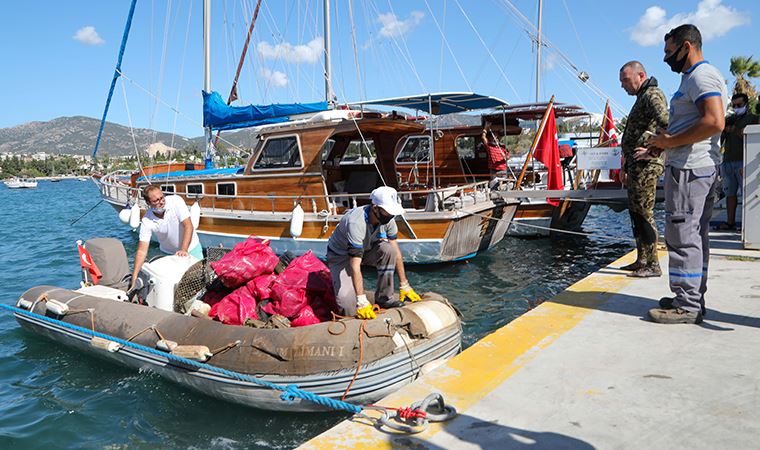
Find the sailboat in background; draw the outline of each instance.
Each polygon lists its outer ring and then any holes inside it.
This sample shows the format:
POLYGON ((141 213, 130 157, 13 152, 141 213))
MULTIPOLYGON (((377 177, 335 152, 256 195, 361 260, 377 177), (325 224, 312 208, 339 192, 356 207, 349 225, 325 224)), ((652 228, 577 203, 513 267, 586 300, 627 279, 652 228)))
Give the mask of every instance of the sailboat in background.
MULTIPOLYGON (((102 199, 118 210, 136 205, 147 208, 139 195, 140 188, 155 182, 166 192, 182 196, 191 204, 198 235, 204 247, 231 247, 252 235, 268 239, 276 253, 313 251, 319 257, 326 257, 327 241, 346 211, 369 203, 369 195, 374 188, 385 185, 400 188, 394 162, 404 136, 424 132, 425 125, 412 118, 347 107, 335 109, 330 72, 329 1, 325 1, 325 101, 310 104, 229 106, 210 87, 210 7, 204 2, 204 122, 206 141, 206 163, 204 167, 164 166, 134 173, 114 172, 97 180, 102 199), (214 168, 211 163, 213 131, 238 129, 256 126, 257 142, 244 167, 214 168), (349 149, 357 149, 369 156, 371 147, 376 155, 370 164, 348 164, 349 149)), ((431 185, 420 189, 400 190, 399 195, 406 212, 399 222, 399 243, 406 261, 412 263, 432 263, 467 259, 492 247, 502 240, 519 202, 491 197, 487 181, 442 186, 434 173, 431 185)), ((455 104, 461 110, 469 110, 468 102, 479 102, 476 107, 489 108, 507 105, 501 100, 470 93, 428 94, 428 106, 437 105, 436 113, 440 113, 440 105, 455 104)))

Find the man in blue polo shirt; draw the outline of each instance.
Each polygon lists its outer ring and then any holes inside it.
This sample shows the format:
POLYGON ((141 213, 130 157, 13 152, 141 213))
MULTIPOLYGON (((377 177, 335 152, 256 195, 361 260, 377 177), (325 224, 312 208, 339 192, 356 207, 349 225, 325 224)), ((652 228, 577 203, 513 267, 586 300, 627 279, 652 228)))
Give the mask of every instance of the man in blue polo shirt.
POLYGON ((344 314, 362 319, 374 319, 376 315, 365 294, 361 269, 362 265, 376 266, 377 272, 377 288, 375 294, 375 303, 384 308, 399 306, 407 299, 413 302, 420 300, 420 296, 410 286, 405 273, 402 255, 396 239, 398 231, 394 218, 404 213, 403 207, 399 204, 396 190, 387 186, 376 188, 370 195, 372 204, 355 208, 346 212, 328 241, 327 264, 330 270, 337 302, 344 314), (394 272, 398 272, 400 283, 400 294, 398 300, 394 299, 394 272))
POLYGON ((725 80, 719 71, 703 59, 701 34, 695 25, 686 24, 675 28, 665 35, 664 60, 674 72, 682 74, 681 84, 671 100, 669 121, 667 131, 661 130, 647 142, 648 148, 636 149, 636 159, 649 158, 665 151, 665 207, 666 211, 665 238, 669 255, 669 275, 670 289, 676 296, 661 298, 660 308, 649 310, 650 317, 657 323, 701 323, 705 313, 704 296, 707 289, 709 254, 709 223, 713 206, 718 167, 721 161, 720 140, 728 98, 725 80))

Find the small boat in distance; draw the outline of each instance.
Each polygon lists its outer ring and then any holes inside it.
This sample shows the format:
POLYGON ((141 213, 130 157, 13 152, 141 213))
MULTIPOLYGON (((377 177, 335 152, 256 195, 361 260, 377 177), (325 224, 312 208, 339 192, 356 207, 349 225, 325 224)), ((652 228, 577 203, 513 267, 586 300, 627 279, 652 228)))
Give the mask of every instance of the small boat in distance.
POLYGON ((4 184, 10 189, 31 188, 36 188, 38 184, 36 180, 28 178, 13 177, 8 179, 4 180, 4 184))

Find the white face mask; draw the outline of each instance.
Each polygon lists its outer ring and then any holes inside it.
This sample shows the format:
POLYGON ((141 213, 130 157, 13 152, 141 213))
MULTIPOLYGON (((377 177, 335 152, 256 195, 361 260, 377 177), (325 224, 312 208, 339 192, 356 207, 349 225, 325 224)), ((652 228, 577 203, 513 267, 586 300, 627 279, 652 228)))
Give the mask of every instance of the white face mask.
POLYGON ((734 108, 734 113, 738 115, 742 115, 746 113, 747 108, 748 107, 744 106, 739 108, 734 108))
POLYGON ((157 214, 163 214, 165 212, 165 208, 159 208, 151 207, 152 211, 157 214))

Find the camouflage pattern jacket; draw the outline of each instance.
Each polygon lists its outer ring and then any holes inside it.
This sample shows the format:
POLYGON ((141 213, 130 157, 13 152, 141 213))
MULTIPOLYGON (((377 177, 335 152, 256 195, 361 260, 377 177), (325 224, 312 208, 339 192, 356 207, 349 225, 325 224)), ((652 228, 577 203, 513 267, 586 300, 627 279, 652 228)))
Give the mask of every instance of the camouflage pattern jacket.
MULTIPOLYGON (((669 117, 669 113, 666 98, 663 92, 658 86, 657 80, 653 77, 649 77, 642 85, 636 93, 636 100, 629 113, 621 143, 622 151, 625 161, 626 170, 634 162, 633 155, 635 148, 644 146, 646 139, 643 135, 644 131, 656 132, 657 128, 667 128, 669 117)), ((661 157, 648 162, 663 165, 661 157)))

